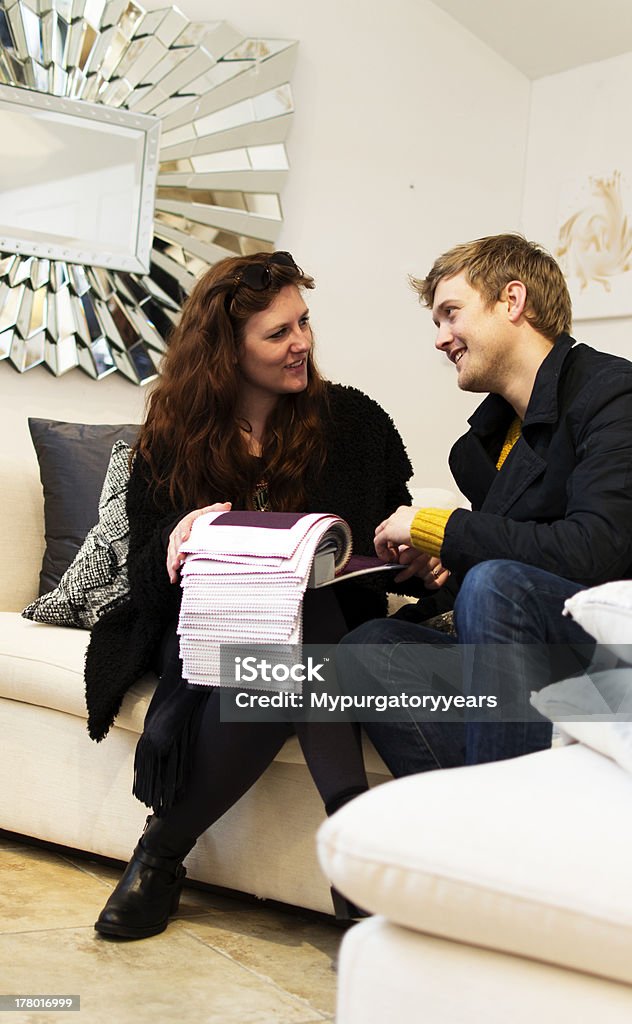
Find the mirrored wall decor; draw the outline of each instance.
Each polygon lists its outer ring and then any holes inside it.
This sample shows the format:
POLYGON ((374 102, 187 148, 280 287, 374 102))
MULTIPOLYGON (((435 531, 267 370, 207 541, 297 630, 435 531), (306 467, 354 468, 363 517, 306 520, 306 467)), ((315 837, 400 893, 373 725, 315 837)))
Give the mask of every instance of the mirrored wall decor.
POLYGON ((58 376, 78 366, 97 380, 117 370, 139 385, 154 378, 184 297, 202 271, 223 256, 273 250, 282 220, 280 193, 288 167, 285 144, 294 106, 289 82, 297 50, 295 41, 246 38, 226 22, 192 23, 175 7, 150 12, 126 0, 0 0, 0 357, 22 373, 42 363, 58 376))

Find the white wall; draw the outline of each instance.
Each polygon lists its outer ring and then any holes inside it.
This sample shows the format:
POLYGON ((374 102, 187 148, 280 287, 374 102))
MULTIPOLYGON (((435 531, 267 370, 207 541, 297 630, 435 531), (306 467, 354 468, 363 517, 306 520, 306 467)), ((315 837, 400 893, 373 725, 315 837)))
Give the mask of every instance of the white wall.
POLYGON ((24 374, 19 374, 5 362, 0 362, 0 430, 2 458, 19 464, 22 459, 34 462, 27 422, 28 417, 33 417, 91 423, 137 423, 142 419, 145 394, 142 389, 134 386, 119 374, 113 374, 98 383, 79 370, 74 370, 57 379, 43 366, 38 366, 24 374))
MULTIPOLYGON (((604 166, 630 168, 632 137, 626 128, 632 84, 632 53, 530 82, 428 0, 393 0, 388 6, 371 0, 308 2, 304 0, 231 0, 230 5, 204 0, 181 0, 180 6, 192 20, 227 19, 247 34, 298 39, 301 45, 293 82, 296 112, 288 147, 292 167, 283 200, 286 221, 278 245, 289 248, 318 281, 311 300, 322 367, 330 377, 360 386, 376 397, 395 416, 416 468, 416 483, 449 486, 446 453, 479 398, 457 391, 452 368, 434 351, 432 322, 407 286, 407 273, 423 275, 437 254, 459 240, 519 227, 551 248, 555 245, 559 185, 594 158, 597 174, 604 166)), ((25 413, 124 422, 140 417, 143 394, 120 377, 95 384, 77 369, 59 381, 40 368, 21 377, 0 362, 0 406, 19 404, 25 413)), ((575 336, 603 349, 630 355, 630 317, 576 323, 575 336)), ((163 0, 153 0, 148 6, 163 7, 163 0)))
MULTIPOLYGON (((432 321, 407 285, 407 274, 424 275, 437 254, 461 240, 518 227, 522 196, 529 95, 528 80, 432 3, 422 0, 271 0, 264 4, 257 0, 179 0, 178 5, 191 20, 225 19, 247 34, 300 40, 293 86, 296 111, 288 148, 291 167, 283 198, 285 224, 279 240, 316 279, 317 289, 310 297, 322 369, 333 379, 357 385, 376 397, 393 415, 405 439, 416 470, 417 484, 450 485, 446 454, 478 399, 456 391, 453 368, 433 348, 432 321)), ((163 0, 153 0, 147 7, 163 7, 163 0)))
MULTIPOLYGON (((629 129, 629 112, 632 93, 632 52, 540 79, 533 83, 523 215, 524 232, 555 251, 560 207, 576 179, 587 179, 589 175, 610 175, 615 168, 627 174, 628 184, 632 184, 632 136, 629 129)), ((632 316, 608 319, 577 320, 572 327, 575 337, 598 348, 631 358, 632 354, 632 316)))
MULTIPOLYGON (((271 0, 264 4, 259 0, 179 0, 179 6, 192 21, 228 20, 246 34, 299 39, 300 45, 293 85, 296 113, 288 145, 291 168, 283 199, 285 222, 278 246, 289 249, 318 282, 311 301, 322 369, 333 379, 357 385, 376 397, 393 415, 407 443, 419 485, 450 486, 447 453, 479 398, 457 392, 453 368, 433 348, 433 329, 428 312, 421 309, 406 280, 409 272, 422 277, 438 254, 458 241, 519 226, 530 89, 528 80, 428 0, 271 0)), ((21 377, 0 363, 0 405, 7 393, 21 396, 25 410, 51 408, 70 418, 85 407, 91 419, 129 419, 141 404, 133 386, 124 380, 94 383, 77 370, 60 382, 37 369, 21 377)), ((164 7, 164 0, 152 0, 147 7, 164 7)))
POLYGON ((0 362, 0 479, 2 483, 2 528, 0 532, 0 571, 5 577, 10 570, 16 578, 9 602, 5 578, 2 584, 3 608, 14 609, 24 607, 36 595, 37 583, 30 570, 43 550, 43 509, 37 462, 28 430, 27 419, 33 417, 93 423, 140 423, 144 393, 119 375, 111 375, 99 383, 76 370, 57 380, 42 365, 20 375, 4 362, 0 362), (24 560, 25 573, 16 573, 23 549, 26 553, 24 560))

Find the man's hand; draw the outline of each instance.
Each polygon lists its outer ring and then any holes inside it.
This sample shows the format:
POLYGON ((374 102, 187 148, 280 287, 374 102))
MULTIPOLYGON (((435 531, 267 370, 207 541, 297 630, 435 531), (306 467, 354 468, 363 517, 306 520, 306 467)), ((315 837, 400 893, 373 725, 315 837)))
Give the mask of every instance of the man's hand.
POLYGON ((376 553, 385 562, 399 561, 399 545, 411 546, 411 538, 410 534, 412 523, 419 508, 408 506, 400 506, 392 515, 377 526, 374 541, 376 553))
POLYGON ((413 520, 420 509, 418 507, 400 506, 389 518, 380 523, 376 529, 374 541, 376 553, 384 562, 397 562, 406 567, 395 578, 395 582, 403 582, 415 575, 421 578, 426 588, 431 590, 438 589, 444 584, 450 575, 450 571, 443 568, 440 559, 412 547, 410 534, 413 520))
POLYGON ((421 578, 425 587, 432 590, 440 588, 447 580, 450 575, 450 571, 443 568, 440 559, 407 545, 400 545, 398 555, 398 562, 406 568, 395 576, 394 582, 403 582, 414 576, 421 578))
POLYGON ((166 565, 171 584, 176 583, 178 579, 178 573, 187 556, 179 550, 190 535, 192 524, 201 515, 211 512, 230 511, 232 505, 231 501, 223 503, 217 503, 191 512, 180 521, 170 535, 168 547, 166 565))
POLYGON ((450 570, 441 565, 440 559, 402 543, 398 550, 397 561, 402 565, 406 566, 402 572, 397 572, 394 583, 403 583, 413 577, 419 577, 423 582, 424 587, 428 590, 437 590, 445 584, 450 574, 450 570))

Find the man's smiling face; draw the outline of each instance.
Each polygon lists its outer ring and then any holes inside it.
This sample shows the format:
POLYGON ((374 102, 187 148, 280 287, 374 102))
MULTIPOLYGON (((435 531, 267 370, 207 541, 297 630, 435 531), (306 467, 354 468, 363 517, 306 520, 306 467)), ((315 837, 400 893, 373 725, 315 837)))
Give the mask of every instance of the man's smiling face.
POLYGON ((472 392, 495 392, 502 395, 511 370, 511 333, 508 329, 507 303, 500 299, 489 306, 477 290, 468 283, 463 272, 452 277, 441 279, 436 286, 432 311, 433 320, 438 330, 435 346, 446 354, 457 370, 459 389, 472 392))

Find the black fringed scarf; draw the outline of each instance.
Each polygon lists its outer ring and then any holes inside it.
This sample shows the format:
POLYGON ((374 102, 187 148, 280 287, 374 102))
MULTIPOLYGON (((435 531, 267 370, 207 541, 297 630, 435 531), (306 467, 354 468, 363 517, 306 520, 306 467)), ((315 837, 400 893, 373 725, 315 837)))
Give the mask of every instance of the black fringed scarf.
POLYGON ((183 682, 177 632, 174 625, 164 636, 158 660, 159 681, 145 717, 144 729, 136 748, 134 768, 133 794, 159 816, 164 815, 182 795, 191 771, 196 742, 201 720, 210 690, 201 686, 190 686, 183 682))

